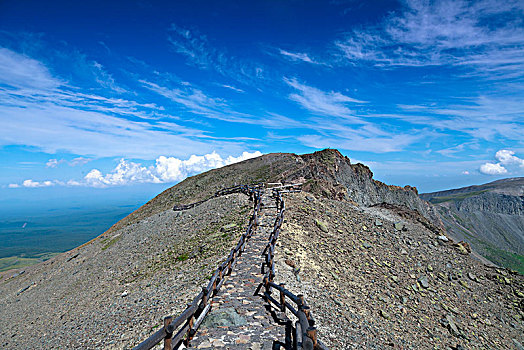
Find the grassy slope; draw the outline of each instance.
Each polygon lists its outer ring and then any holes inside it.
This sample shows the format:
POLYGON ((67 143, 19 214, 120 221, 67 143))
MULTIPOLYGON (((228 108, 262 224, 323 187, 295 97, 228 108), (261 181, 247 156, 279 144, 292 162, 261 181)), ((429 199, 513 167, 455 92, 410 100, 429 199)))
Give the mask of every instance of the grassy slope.
POLYGON ((32 258, 28 258, 16 256, 0 258, 0 272, 6 271, 12 269, 16 269, 25 267, 30 266, 35 264, 49 259, 59 253, 46 253, 39 256, 40 257, 32 258))
POLYGON ((469 192, 461 193, 445 196, 434 197, 430 199, 430 203, 437 204, 450 201, 460 201, 465 199, 471 197, 478 195, 487 191, 488 190, 480 190, 482 191, 469 192))
POLYGON ((451 209, 446 210, 441 207, 440 213, 443 217, 445 225, 447 231, 453 233, 460 233, 470 241, 478 252, 480 254, 492 262, 500 266, 506 267, 519 272, 519 273, 524 275, 524 256, 501 249, 475 235, 474 230, 467 218, 462 217, 459 213, 451 209))

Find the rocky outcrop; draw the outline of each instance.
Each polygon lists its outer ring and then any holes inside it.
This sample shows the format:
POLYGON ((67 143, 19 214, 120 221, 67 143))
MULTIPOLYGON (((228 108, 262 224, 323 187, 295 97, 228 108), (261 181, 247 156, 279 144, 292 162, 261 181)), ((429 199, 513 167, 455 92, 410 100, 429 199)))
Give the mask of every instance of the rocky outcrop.
POLYGON ((471 213, 481 211, 497 214, 502 214, 520 216, 524 216, 524 197, 495 193, 487 192, 476 196, 466 198, 456 204, 457 210, 466 213, 471 213))
POLYGON ((486 266, 450 241, 444 241, 411 217, 382 206, 366 207, 355 207, 344 201, 331 200, 309 194, 297 194, 286 198, 286 217, 275 258, 277 283, 283 282, 291 292, 305 294, 314 315, 320 338, 334 349, 512 349, 514 340, 522 343, 522 309, 519 305, 524 277, 504 270, 486 266), (316 222, 322 222, 328 229, 326 233, 316 222))
POLYGON ((306 184, 305 189, 335 199, 344 198, 362 206, 371 206, 381 204, 390 204, 398 206, 404 206, 411 210, 415 210, 430 220, 437 226, 442 226, 438 214, 431 205, 419 197, 416 187, 408 186, 403 187, 387 185, 374 179, 372 171, 366 166, 362 164, 352 164, 349 158, 342 155, 338 150, 327 149, 311 154, 307 154, 299 157, 300 161, 296 163, 302 167, 287 174, 287 181, 304 179, 306 184))

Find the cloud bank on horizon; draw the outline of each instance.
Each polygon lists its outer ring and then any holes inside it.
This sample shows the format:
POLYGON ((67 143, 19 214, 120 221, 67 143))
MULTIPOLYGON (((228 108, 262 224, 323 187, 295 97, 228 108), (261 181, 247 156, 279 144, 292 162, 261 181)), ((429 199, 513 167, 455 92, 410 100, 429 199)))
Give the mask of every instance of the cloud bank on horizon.
MULTIPOLYGON (((16 188, 25 187, 29 188, 44 187, 49 187, 57 185, 64 186, 82 186, 104 188, 103 187, 129 185, 139 183, 171 183, 178 182, 189 176, 213 169, 261 156, 262 152, 257 151, 253 152, 244 152, 238 157, 229 156, 224 159, 215 152, 201 156, 193 155, 187 160, 183 160, 173 157, 161 156, 155 160, 155 164, 147 167, 139 163, 128 161, 122 158, 114 169, 105 175, 99 169, 92 169, 80 181, 72 179, 65 182, 58 180, 35 181, 31 179, 26 179, 20 184, 13 183, 8 185, 9 188, 16 188)), ((52 159, 47 163, 56 166, 56 159, 52 159)))
POLYGON ((379 9, 372 3, 312 1, 298 8, 292 2, 266 3, 203 2, 196 12, 194 5, 169 2, 138 5, 126 2, 126 16, 122 16, 115 5, 96 9, 94 4, 76 4, 65 17, 59 4, 48 3, 43 18, 38 0, 21 3, 10 0, 0 17, 0 188, 37 188, 57 186, 81 186, 104 187, 144 183, 168 183, 263 152, 288 152, 303 153, 330 147, 370 165, 380 179, 399 184, 411 184, 426 190, 437 190, 473 181, 486 182, 497 176, 524 176, 524 4, 517 0, 501 2, 493 0, 427 2, 422 0, 388 1, 379 9), (263 22, 250 20, 255 16, 268 19, 263 22), (136 23, 148 23, 148 31, 136 23))

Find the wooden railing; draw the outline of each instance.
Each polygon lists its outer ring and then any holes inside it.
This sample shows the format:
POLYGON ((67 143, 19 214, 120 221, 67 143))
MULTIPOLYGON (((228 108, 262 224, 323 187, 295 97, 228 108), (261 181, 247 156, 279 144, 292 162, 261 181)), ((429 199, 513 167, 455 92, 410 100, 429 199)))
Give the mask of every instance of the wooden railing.
MULTIPOLYGON (((151 349, 163 340, 165 350, 177 349, 183 344, 187 346, 191 340, 205 317, 211 309, 210 299, 217 294, 224 282, 226 276, 230 275, 236 263, 237 259, 244 251, 246 243, 256 230, 261 203, 260 200, 262 190, 261 186, 243 185, 229 188, 218 191, 211 198, 233 193, 244 193, 250 196, 254 201, 254 209, 247 228, 240 238, 237 244, 231 251, 228 257, 215 271, 208 283, 181 314, 177 317, 169 316, 164 318, 163 327, 132 349, 135 350, 147 350, 151 349)), ((173 210, 182 210, 191 208, 204 202, 206 200, 184 206, 176 206, 173 210)))
POLYGON ((292 328, 293 333, 292 346, 294 350, 328 350, 327 346, 317 339, 317 331, 315 327, 315 323, 310 308, 306 303, 303 295, 296 296, 285 288, 284 284, 278 284, 274 283, 275 273, 274 260, 275 246, 279 236, 282 223, 283 223, 285 210, 285 203, 282 197, 282 193, 296 192, 300 191, 300 187, 296 185, 289 185, 272 188, 278 212, 278 214, 268 241, 263 253, 265 256, 263 270, 264 276, 262 282, 257 290, 257 294, 264 287, 263 297, 270 305, 273 304, 280 312, 285 313, 288 309, 297 319, 294 327, 289 319, 285 322, 292 328), (272 295, 272 289, 277 290, 279 294, 278 302, 272 295), (285 300, 287 296, 294 304, 294 306, 285 300))
POLYGON ((221 189, 215 192, 215 194, 203 200, 195 202, 190 204, 184 205, 175 205, 173 208, 174 211, 180 211, 190 209, 194 207, 198 206, 207 201, 213 198, 235 193, 243 193, 251 197, 249 198, 253 200, 255 189, 260 189, 264 186, 261 184, 255 184, 253 185, 240 185, 227 188, 221 189))
MULTIPOLYGON (((216 295, 225 281, 225 277, 231 274, 238 258, 243 253, 246 244, 257 228, 259 215, 261 208, 261 197, 265 187, 259 183, 258 185, 241 185, 219 190, 213 196, 198 202, 186 205, 176 206, 172 209, 176 211, 189 209, 201 204, 212 198, 234 193, 243 193, 249 196, 254 202, 254 208, 247 228, 240 238, 237 244, 231 251, 228 257, 215 271, 208 283, 180 315, 175 318, 169 316, 164 318, 163 327, 132 349, 135 350, 147 350, 151 349, 163 341, 163 350, 179 349, 182 344, 188 346, 202 322, 211 309, 210 299, 216 295)), ((284 185, 280 184, 271 184, 276 186, 268 189, 273 192, 272 196, 275 200, 278 213, 266 246, 263 253, 265 259, 262 267, 264 276, 255 294, 264 288, 263 296, 266 301, 285 314, 288 309, 297 319, 294 326, 288 318, 287 323, 293 331, 292 346, 294 350, 329 350, 318 338, 314 320, 309 307, 302 295, 295 295, 285 288, 283 284, 274 283, 275 274, 274 261, 275 246, 280 233, 281 226, 284 220, 285 204, 281 194, 301 191, 301 184, 284 185), (278 302, 272 295, 274 289, 280 294, 278 302), (286 301, 287 297, 294 305, 286 301)))

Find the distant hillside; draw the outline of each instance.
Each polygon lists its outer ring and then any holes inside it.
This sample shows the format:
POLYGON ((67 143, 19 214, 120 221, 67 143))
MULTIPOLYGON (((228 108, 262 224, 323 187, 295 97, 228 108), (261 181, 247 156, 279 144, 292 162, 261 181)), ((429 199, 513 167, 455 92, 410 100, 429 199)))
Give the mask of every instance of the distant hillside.
POLYGON ((524 177, 504 179, 481 185, 430 193, 420 194, 421 198, 427 200, 436 206, 443 222, 449 233, 459 239, 468 241, 476 251, 496 264, 512 268, 524 274, 524 177))

